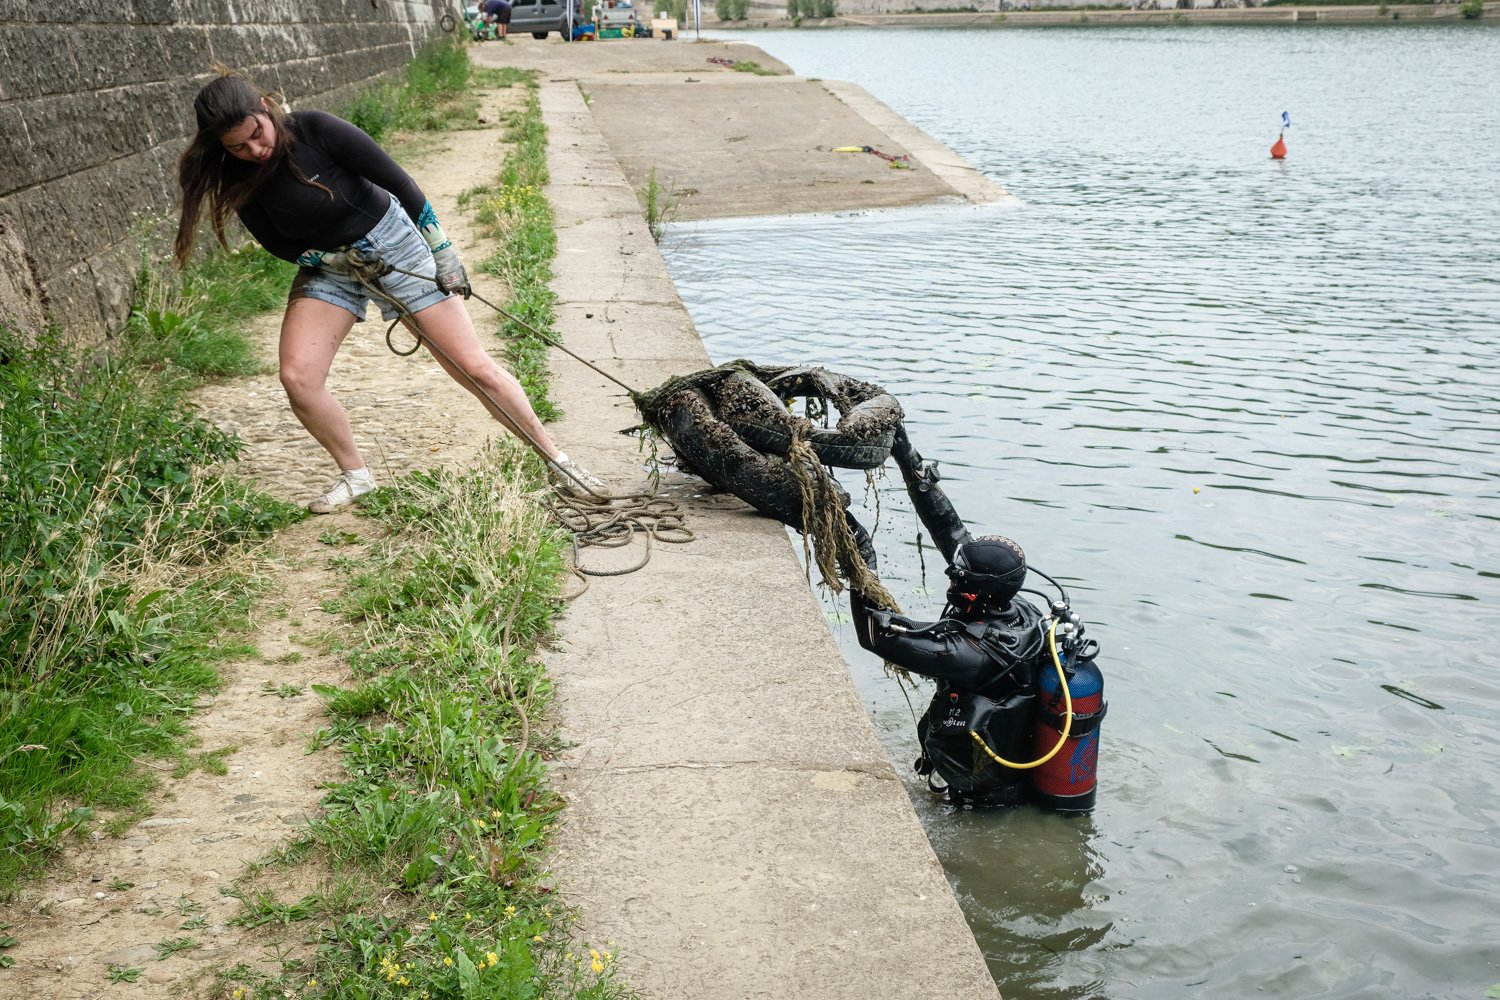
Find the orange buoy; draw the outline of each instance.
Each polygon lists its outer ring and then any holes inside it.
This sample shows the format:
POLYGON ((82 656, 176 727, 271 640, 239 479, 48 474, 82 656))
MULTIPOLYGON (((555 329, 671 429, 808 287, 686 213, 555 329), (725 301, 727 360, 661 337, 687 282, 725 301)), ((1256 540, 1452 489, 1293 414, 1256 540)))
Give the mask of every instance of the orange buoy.
POLYGON ((1271 148, 1270 153, 1272 159, 1279 160, 1284 159, 1287 154, 1287 147, 1282 136, 1278 136, 1278 138, 1271 148))

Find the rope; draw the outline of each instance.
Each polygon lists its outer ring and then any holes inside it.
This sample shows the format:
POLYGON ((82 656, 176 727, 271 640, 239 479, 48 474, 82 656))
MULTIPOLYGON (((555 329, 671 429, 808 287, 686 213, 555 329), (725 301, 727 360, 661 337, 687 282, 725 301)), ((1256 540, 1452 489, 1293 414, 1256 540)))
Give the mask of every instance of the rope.
POLYGON ((572 560, 568 569, 584 583, 584 588, 566 598, 570 602, 588 589, 588 577, 609 577, 626 575, 642 568, 650 561, 653 540, 668 544, 684 544, 696 538, 684 522, 684 516, 674 501, 657 495, 643 495, 602 505, 554 491, 547 502, 552 516, 572 533, 572 560), (645 550, 639 562, 629 567, 616 569, 588 569, 581 564, 581 549, 590 546, 601 548, 619 548, 630 544, 638 533, 645 536, 645 550))
MULTIPOLYGON (((675 502, 659 497, 655 491, 600 494, 566 469, 549 461, 549 467, 568 477, 591 495, 587 498, 570 495, 558 485, 549 494, 548 508, 553 517, 573 535, 570 572, 584 582, 584 588, 564 599, 570 601, 586 593, 589 576, 620 576, 639 570, 650 561, 652 539, 665 543, 680 544, 695 540, 675 502), (612 548, 628 545, 638 531, 646 536, 645 554, 634 567, 612 570, 589 570, 580 564, 580 549, 589 546, 612 548)), ((350 274, 367 292, 390 304, 399 314, 386 330, 386 344, 398 356, 410 356, 424 345, 492 406, 492 413, 500 423, 540 454, 545 454, 537 440, 511 418, 489 392, 446 352, 423 333, 419 322, 406 304, 384 290, 377 279, 391 272, 435 280, 431 276, 396 268, 380 259, 349 250, 350 274), (402 324, 415 339, 409 351, 398 350, 391 337, 396 325, 402 324)), ((562 351, 636 396, 630 387, 569 350, 528 323, 471 291, 470 295, 555 348, 562 351)))
MULTIPOLYGON (((612 494, 600 493, 569 470, 547 458, 539 441, 515 421, 478 381, 441 348, 422 332, 419 322, 406 304, 388 293, 379 284, 378 278, 390 273, 399 273, 436 282, 436 277, 397 268, 375 256, 351 248, 346 253, 350 276, 371 294, 391 304, 399 315, 386 330, 387 347, 399 356, 410 356, 422 345, 443 361, 469 386, 492 407, 491 414, 509 431, 528 443, 556 473, 567 477, 579 488, 601 502, 652 494, 612 494), (403 352, 395 348, 391 336, 397 323, 404 325, 416 340, 410 350, 403 352)), ((551 346, 560 346, 529 325, 481 298, 482 302, 528 329, 551 346)), ((565 349, 567 353, 588 365, 583 359, 565 349)))
MULTIPOLYGON (((536 337, 548 346, 561 351, 605 378, 619 386, 634 398, 639 393, 613 375, 572 351, 556 340, 526 321, 471 290, 466 298, 471 297, 486 305, 503 318, 521 327, 536 337)), ((396 273, 433 280, 430 276, 390 266, 389 273, 396 273)), ((402 354, 392 347, 393 353, 402 354)), ((385 296, 389 301, 393 301, 389 296, 385 296)), ((404 308, 404 304, 397 307, 404 308)))

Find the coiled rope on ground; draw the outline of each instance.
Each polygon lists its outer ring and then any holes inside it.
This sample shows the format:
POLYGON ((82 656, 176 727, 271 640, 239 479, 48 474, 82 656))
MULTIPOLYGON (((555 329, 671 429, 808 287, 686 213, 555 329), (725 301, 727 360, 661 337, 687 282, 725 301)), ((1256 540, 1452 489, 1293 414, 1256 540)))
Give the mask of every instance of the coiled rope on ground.
POLYGON ((695 535, 685 524, 684 516, 674 501, 653 492, 614 499, 605 504, 556 489, 549 494, 548 507, 553 517, 572 534, 572 558, 568 568, 585 586, 564 599, 570 602, 587 591, 590 577, 622 576, 643 568, 650 560, 653 540, 668 544, 684 544, 694 540, 695 535), (630 544, 638 533, 645 538, 644 553, 637 564, 617 569, 590 569, 581 564, 581 550, 586 547, 620 548, 630 544))

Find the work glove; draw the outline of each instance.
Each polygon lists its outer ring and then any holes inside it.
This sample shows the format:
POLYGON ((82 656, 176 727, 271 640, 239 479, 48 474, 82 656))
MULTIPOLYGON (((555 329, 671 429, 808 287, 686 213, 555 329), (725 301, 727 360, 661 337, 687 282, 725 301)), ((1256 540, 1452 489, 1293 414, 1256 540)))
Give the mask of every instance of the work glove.
POLYGON ((305 267, 316 268, 322 267, 326 258, 333 255, 319 250, 310 249, 305 251, 296 258, 295 262, 301 266, 305 267))
POLYGON ((467 299, 472 293, 472 288, 465 269, 457 253, 450 245, 434 252, 433 256, 436 264, 436 274, 435 279, 439 288, 445 292, 452 294, 459 294, 467 299))
POLYGON ((390 274, 390 265, 372 253, 363 253, 358 250, 309 250, 296 260, 305 267, 316 267, 326 271, 352 277, 356 271, 363 271, 363 276, 374 279, 382 274, 390 274))
POLYGON ((343 275, 348 275, 351 269, 347 254, 342 251, 319 252, 320 261, 316 266, 324 270, 343 275))
POLYGON ((472 293, 472 288, 463 265, 437 218, 430 202, 424 204, 423 210, 417 221, 418 228, 434 257, 436 264, 435 280, 440 290, 451 294, 456 293, 468 298, 472 293))
POLYGON ((389 262, 372 252, 351 248, 347 252, 334 255, 325 254, 325 262, 328 256, 336 256, 343 259, 346 272, 365 281, 374 281, 392 272, 394 268, 389 262))

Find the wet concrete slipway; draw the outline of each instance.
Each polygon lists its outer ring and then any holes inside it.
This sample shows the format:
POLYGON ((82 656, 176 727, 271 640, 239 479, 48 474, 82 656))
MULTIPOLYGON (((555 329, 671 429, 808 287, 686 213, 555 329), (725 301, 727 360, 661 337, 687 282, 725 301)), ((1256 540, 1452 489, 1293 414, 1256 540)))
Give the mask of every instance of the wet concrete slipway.
MULTIPOLYGON (((659 546, 639 573, 597 579, 570 608, 558 649, 548 656, 569 749, 557 776, 569 803, 556 870, 567 897, 581 908, 583 938, 618 947, 621 972, 645 997, 664 999, 997 997, 997 989, 891 764, 880 746, 784 529, 730 497, 701 495, 698 481, 673 471, 663 484, 683 506, 696 541, 659 546)), ((558 235, 555 282, 559 330, 569 347, 631 387, 644 388, 711 364, 646 226, 637 194, 651 173, 679 194, 678 219, 892 206, 948 199, 1000 202, 1007 194, 856 86, 797 78, 764 52, 743 45, 642 39, 567 45, 524 38, 474 49, 477 62, 539 69, 558 235), (912 170, 893 170, 878 156, 833 153, 846 144, 912 156, 912 170), (712 59, 751 60, 787 75, 736 73, 712 59)), ((634 439, 616 433, 640 420, 621 388, 560 353, 553 360, 555 394, 568 415, 554 431, 572 455, 621 486, 642 482, 645 462, 634 439)), ((612 552, 588 549, 586 562, 607 568, 612 552)), ((622 565, 640 558, 639 543, 617 557, 622 565)))

